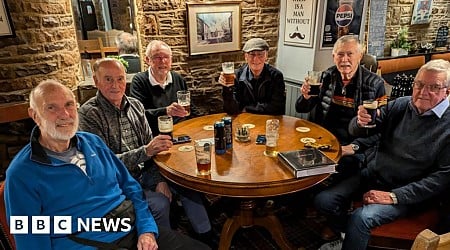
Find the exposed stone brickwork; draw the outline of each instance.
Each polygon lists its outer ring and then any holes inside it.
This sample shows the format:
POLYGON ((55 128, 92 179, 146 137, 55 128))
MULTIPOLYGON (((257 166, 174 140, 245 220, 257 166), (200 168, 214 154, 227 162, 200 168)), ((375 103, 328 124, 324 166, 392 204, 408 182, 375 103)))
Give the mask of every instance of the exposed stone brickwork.
MULTIPOLYGON (((221 87, 217 82, 221 69, 221 62, 228 61, 234 61, 238 65, 244 63, 243 55, 241 51, 228 52, 191 56, 189 56, 187 38, 188 40, 186 1, 184 0, 163 0, 147 1, 137 0, 137 18, 140 30, 142 49, 144 54, 146 45, 153 39, 159 39, 164 41, 172 47, 173 53, 173 69, 180 73, 186 80, 192 93, 195 104, 205 113, 213 113, 222 112, 222 106, 221 87)), ((280 0, 246 0, 241 2, 241 19, 242 23, 241 28, 242 37, 241 46, 249 39, 253 37, 261 37, 267 40, 270 46, 269 61, 271 64, 275 64, 278 36, 279 16, 280 0)))

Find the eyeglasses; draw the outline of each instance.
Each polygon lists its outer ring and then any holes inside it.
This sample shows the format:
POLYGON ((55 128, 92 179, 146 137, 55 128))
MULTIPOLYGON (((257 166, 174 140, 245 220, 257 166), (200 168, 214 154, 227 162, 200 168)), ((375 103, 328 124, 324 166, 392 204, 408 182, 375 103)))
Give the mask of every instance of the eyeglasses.
POLYGON ((440 90, 446 88, 447 88, 447 86, 443 86, 435 84, 436 85, 427 85, 421 82, 415 81, 414 81, 413 85, 415 89, 421 90, 426 87, 430 92, 439 93, 440 90))
POLYGON ((254 57, 262 58, 266 55, 266 51, 254 51, 246 53, 251 57, 256 58, 254 57))
POLYGON ((172 58, 171 54, 170 56, 151 56, 150 58, 155 61, 161 61, 166 60, 166 61, 171 59, 172 58))

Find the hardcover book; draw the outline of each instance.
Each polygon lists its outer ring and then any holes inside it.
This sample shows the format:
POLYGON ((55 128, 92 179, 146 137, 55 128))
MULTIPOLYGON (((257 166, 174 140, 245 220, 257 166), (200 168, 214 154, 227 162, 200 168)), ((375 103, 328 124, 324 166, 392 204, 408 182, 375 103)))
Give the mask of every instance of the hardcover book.
POLYGON ((334 173, 337 163, 332 160, 324 154, 319 150, 315 148, 309 148, 305 149, 297 150, 293 151, 279 152, 278 157, 283 164, 289 170, 294 174, 296 178, 329 173, 334 173))

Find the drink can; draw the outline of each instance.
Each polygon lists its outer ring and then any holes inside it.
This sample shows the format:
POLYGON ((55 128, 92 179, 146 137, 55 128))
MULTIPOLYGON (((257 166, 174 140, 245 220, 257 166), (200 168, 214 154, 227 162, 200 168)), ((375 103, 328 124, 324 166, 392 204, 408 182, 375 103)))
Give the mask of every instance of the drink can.
POLYGON ((227 116, 222 119, 224 123, 225 135, 225 139, 226 149, 231 149, 232 147, 233 138, 232 131, 232 118, 227 116))
POLYGON ((214 123, 214 127, 215 145, 215 150, 216 154, 225 154, 226 150, 225 131, 225 126, 223 121, 217 121, 214 123))

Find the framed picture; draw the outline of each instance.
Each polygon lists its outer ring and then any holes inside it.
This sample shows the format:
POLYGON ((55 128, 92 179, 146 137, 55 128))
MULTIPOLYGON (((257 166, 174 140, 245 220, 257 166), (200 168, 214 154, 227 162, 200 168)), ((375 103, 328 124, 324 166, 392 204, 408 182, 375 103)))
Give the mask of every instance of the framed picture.
POLYGON ((11 19, 7 5, 6 1, 4 0, 0 0, 0 37, 13 37, 15 36, 15 32, 12 24, 11 19))
POLYGON ((431 20, 432 0, 416 0, 414 6, 414 8, 411 20, 411 25, 420 24, 426 24, 430 23, 431 20))
POLYGON ((314 37, 314 31, 316 15, 316 10, 317 0, 306 0, 300 2, 296 0, 286 0, 285 30, 284 33, 284 44, 289 45, 301 47, 313 47, 314 37))
POLYGON ((240 50, 241 38, 241 12, 240 1, 217 1, 213 2, 187 2, 188 35, 189 55, 196 55, 240 50))
POLYGON ((320 49, 331 49, 338 38, 345 35, 354 35, 358 36, 360 41, 362 41, 364 33, 364 28, 366 12, 368 1, 366 0, 352 1, 340 0, 342 1, 330 0, 326 0, 324 15, 324 26, 322 32, 322 40, 320 43, 320 49))

